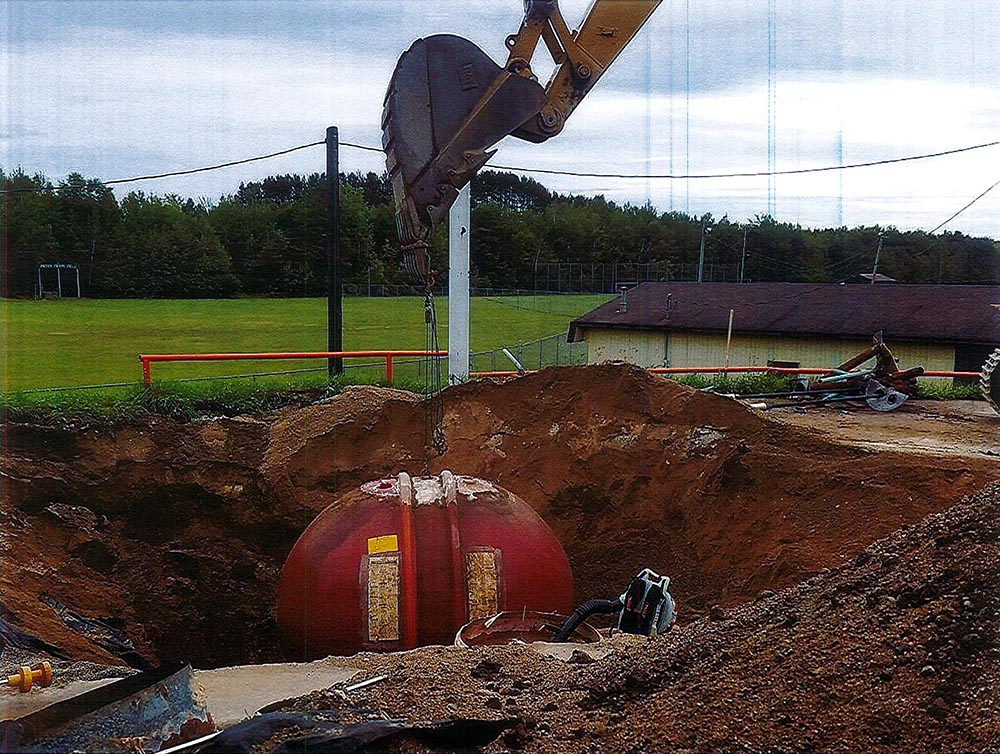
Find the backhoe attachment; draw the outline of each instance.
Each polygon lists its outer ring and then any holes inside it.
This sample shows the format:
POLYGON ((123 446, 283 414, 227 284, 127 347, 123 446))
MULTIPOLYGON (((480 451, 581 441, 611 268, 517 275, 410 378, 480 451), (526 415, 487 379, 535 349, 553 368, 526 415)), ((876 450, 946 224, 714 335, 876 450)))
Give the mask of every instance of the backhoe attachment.
POLYGON ((578 30, 570 31, 558 8, 558 0, 525 0, 525 14, 519 31, 505 39, 509 58, 502 69, 471 41, 452 35, 437 35, 417 40, 399 59, 385 98, 382 122, 383 144, 395 199, 397 227, 409 268, 422 280, 428 275, 426 252, 428 239, 456 199, 459 191, 495 153, 487 150, 509 134, 538 144, 558 134, 573 111, 644 24, 662 0, 594 0, 578 30), (557 66, 544 89, 530 67, 539 41, 543 42, 557 66))

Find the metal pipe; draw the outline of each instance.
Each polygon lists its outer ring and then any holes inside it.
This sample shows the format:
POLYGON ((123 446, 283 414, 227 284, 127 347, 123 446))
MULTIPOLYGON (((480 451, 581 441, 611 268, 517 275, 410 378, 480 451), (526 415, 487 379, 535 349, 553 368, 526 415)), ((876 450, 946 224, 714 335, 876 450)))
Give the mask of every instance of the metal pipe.
MULTIPOLYGON (((156 362, 183 362, 285 360, 326 359, 335 358, 386 358, 386 380, 392 385, 393 373, 392 358, 397 357, 447 357, 448 351, 395 350, 391 351, 288 352, 236 353, 182 354, 140 354, 137 359, 141 362, 145 385, 151 384, 151 363, 156 362)), ((839 370, 826 368, 739 366, 714 366, 710 367, 660 367, 646 369, 651 374, 661 375, 682 374, 710 374, 726 372, 747 373, 763 373, 779 375, 837 375, 839 370)), ((931 370, 924 372, 923 377, 958 378, 977 378, 980 372, 931 370)), ((509 371, 499 371, 474 372, 469 376, 482 378, 515 376, 519 374, 530 373, 535 370, 509 371)), ((515 363, 519 363, 507 349, 502 350, 515 363)))
POLYGON ((393 376, 392 357, 447 357, 447 351, 433 351, 402 350, 396 351, 276 352, 252 353, 171 354, 141 354, 137 357, 142 365, 144 384, 151 385, 151 362, 193 362, 226 361, 295 360, 314 359, 373 358, 378 357, 386 359, 386 379, 391 385, 393 376))
POLYGON ((417 587, 415 539, 413 521, 413 501, 401 500, 402 515, 401 536, 401 578, 402 586, 401 601, 402 622, 402 649, 411 649, 417 646, 418 639, 417 635, 418 627, 417 587))
POLYGON ((461 542, 461 530, 459 518, 459 509, 457 501, 457 482, 453 474, 447 471, 441 471, 441 481, 448 512, 448 517, 451 539, 451 559, 452 579, 453 607, 456 624, 463 624, 472 619, 468 612, 466 600, 468 592, 465 583, 465 566, 461 542))
POLYGON ((867 369, 858 371, 842 371, 838 370, 835 374, 819 379, 818 382, 825 384, 850 380, 871 375, 876 371, 873 369, 867 369))
MULTIPOLYGON (((658 375, 683 374, 711 374, 725 372, 784 374, 792 375, 799 374, 831 374, 836 370, 817 368, 789 368, 767 367, 729 367, 727 371, 726 367, 692 367, 688 368, 647 368, 648 373, 658 375)), ((948 378, 963 377, 974 378, 979 376, 980 372, 928 371, 921 375, 927 377, 939 377, 948 378)), ((514 371, 489 371, 485 372, 474 372, 469 376, 475 378, 497 378, 517 376, 523 373, 514 371)), ((530 374, 537 370, 526 370, 523 374, 530 374)))

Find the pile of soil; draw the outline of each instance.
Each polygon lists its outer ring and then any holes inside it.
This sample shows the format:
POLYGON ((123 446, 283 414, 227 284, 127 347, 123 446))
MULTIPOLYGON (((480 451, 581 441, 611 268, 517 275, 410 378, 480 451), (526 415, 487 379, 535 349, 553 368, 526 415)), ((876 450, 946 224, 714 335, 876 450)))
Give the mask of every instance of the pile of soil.
POLYGON ((724 752, 887 752, 995 751, 1000 734, 1000 706, 995 694, 1000 677, 1000 484, 954 508, 882 539, 842 566, 789 589, 678 628, 654 641, 624 636, 611 641, 614 652, 598 660, 565 663, 543 657, 523 645, 467 650, 428 648, 401 655, 359 655, 350 661, 371 676, 386 674, 387 680, 354 692, 322 691, 279 707, 298 710, 337 709, 350 721, 382 716, 416 722, 461 716, 491 719, 514 718, 518 724, 488 751, 601 752, 683 751, 691 754, 724 752))
POLYGON ((260 417, 210 418, 185 424, 163 419, 114 427, 68 428, 8 424, 1 474, 7 488, 0 514, 4 568, 0 573, 0 600, 12 624, 62 648, 70 658, 100 662, 189 660, 198 668, 282 659, 273 615, 274 593, 281 564, 301 531, 339 492, 381 476, 448 469, 493 480, 530 503, 557 533, 571 561, 579 600, 618 595, 636 572, 647 566, 672 577, 682 621, 690 621, 715 604, 736 606, 762 591, 793 585, 856 554, 877 538, 943 509, 1000 475, 1000 459, 989 456, 914 454, 853 447, 771 419, 733 401, 699 392, 625 365, 550 369, 501 384, 479 382, 448 389, 441 398, 447 449, 438 453, 426 445, 429 404, 408 392, 355 387, 328 401, 260 417))

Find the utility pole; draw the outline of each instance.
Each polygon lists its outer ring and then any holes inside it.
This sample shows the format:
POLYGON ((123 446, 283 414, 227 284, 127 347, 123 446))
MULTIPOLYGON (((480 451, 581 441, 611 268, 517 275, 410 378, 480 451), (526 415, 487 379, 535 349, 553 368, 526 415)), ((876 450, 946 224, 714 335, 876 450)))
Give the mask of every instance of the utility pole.
POLYGON ((739 269, 738 281, 741 285, 744 281, 745 262, 747 243, 747 236, 748 228, 744 228, 742 251, 739 269))
MULTIPOLYGON (((327 320, 328 338, 327 348, 329 352, 343 351, 342 277, 339 262, 339 230, 340 208, 339 177, 339 137, 337 127, 328 127, 326 131, 326 191, 327 231, 326 235, 328 302, 327 320)), ((330 376, 343 374, 343 358, 329 358, 328 363, 328 372, 330 376)))
POLYGON ((697 281, 699 283, 703 283, 704 256, 705 254, 705 239, 706 235, 707 215, 702 221, 700 246, 697 281))
POLYGON ((882 252, 884 238, 883 233, 880 232, 879 237, 878 244, 873 267, 872 274, 871 284, 875 284, 879 261, 881 250, 882 252))

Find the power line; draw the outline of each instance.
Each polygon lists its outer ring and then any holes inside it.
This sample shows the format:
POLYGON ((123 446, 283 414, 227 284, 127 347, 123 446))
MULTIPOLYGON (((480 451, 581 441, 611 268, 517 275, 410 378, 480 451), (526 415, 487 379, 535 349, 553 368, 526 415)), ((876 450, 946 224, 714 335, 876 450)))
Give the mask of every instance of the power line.
MULTIPOLYGON (((977 202, 998 186, 1000 186, 1000 179, 978 195, 944 221, 926 234, 932 235, 971 207, 977 202)), ((914 253, 914 257, 921 256, 927 253, 937 245, 945 236, 938 236, 929 244, 923 249, 914 253)))
POLYGON ((698 174, 640 174, 594 173, 540 169, 495 165, 494 168, 516 172, 521 172, 579 177, 615 179, 708 179, 761 177, 826 172, 885 165, 941 157, 1000 145, 1000 140, 955 149, 896 158, 841 165, 830 165, 821 167, 768 171, 698 174))
POLYGON ((118 184, 180 176, 211 171, 224 168, 273 158, 304 149, 322 145, 326 142, 320 141, 301 145, 276 152, 249 158, 208 166, 184 170, 119 179, 102 182, 108 185, 118 184))
MULTIPOLYGON (((215 170, 269 159, 312 147, 323 145, 325 141, 319 141, 294 147, 267 154, 213 165, 175 171, 102 181, 97 181, 106 186, 188 175, 215 170)), ((41 192, 49 190, 61 190, 82 187, 76 186, 62 186, 64 187, 39 188, 0 189, 0 193, 12 193, 41 192)))
POLYGON ((993 184, 940 224, 930 231, 929 230, 928 235, 932 235, 949 223, 972 206, 1000 184, 1000 179, 997 182, 993 184))
MULTIPOLYGON (((877 166, 942 157, 1000 145, 1000 140, 949 150, 867 162, 775 171, 768 171, 698 174, 637 174, 566 171, 501 165, 492 165, 494 169, 516 172, 591 178, 648 180, 657 179, 707 179, 761 177, 826 172, 877 166)), ((325 141, 317 141, 262 155, 202 167, 102 181, 102 185, 115 185, 189 175, 265 160, 325 144, 325 141)), ((68 187, 0 189, 0 193, 24 193, 54 191, 78 187, 68 187)), ((342 141, 341 146, 370 152, 383 153, 383 148, 342 141)), ((967 208, 965 207, 948 220, 945 224, 967 208)))
POLYGON ((379 153, 384 154, 384 150, 382 148, 378 147, 369 146, 346 142, 340 142, 340 145, 364 151, 375 152, 379 153))

